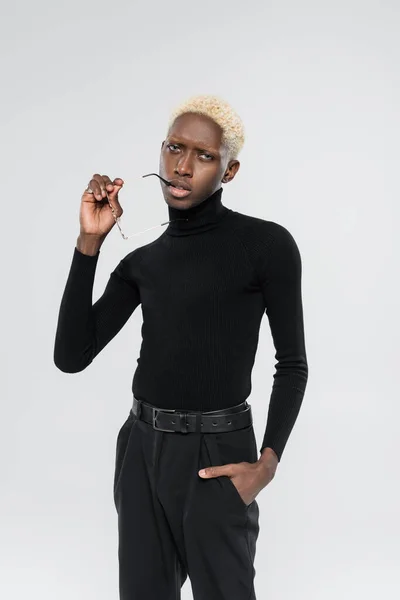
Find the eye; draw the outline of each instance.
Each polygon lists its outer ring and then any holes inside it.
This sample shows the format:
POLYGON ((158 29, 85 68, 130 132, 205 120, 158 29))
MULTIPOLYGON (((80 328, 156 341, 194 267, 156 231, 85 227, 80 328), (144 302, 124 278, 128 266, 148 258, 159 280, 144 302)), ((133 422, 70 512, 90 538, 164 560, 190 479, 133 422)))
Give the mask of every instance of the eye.
MULTIPOLYGON (((175 152, 172 147, 178 148, 179 149, 177 144, 167 143, 167 148, 173 152, 175 152)), ((207 153, 203 153, 199 155, 208 157, 207 161, 209 162, 213 160, 214 158, 213 156, 207 153)))

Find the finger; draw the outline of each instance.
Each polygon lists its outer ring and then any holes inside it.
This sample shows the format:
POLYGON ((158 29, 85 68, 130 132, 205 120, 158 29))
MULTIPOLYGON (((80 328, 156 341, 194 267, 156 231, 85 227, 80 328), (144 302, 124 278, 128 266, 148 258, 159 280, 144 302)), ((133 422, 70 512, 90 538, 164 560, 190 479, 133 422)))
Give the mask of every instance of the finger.
POLYGON ((92 178, 89 183, 90 188, 93 190, 94 194, 95 197, 99 200, 103 199, 100 182, 101 176, 98 174, 94 174, 92 178))
POLYGON ((124 181, 120 178, 116 178, 112 184, 112 188, 111 193, 109 189, 107 190, 109 195, 109 199, 115 199, 118 203, 118 194, 124 184, 124 181))
POLYGON ((225 465, 217 466, 213 466, 205 468, 199 471, 200 476, 209 478, 212 477, 218 477, 224 475, 229 476, 233 476, 234 472, 234 464, 227 464, 225 465))
POLYGON ((105 188, 109 193, 114 191, 114 187, 117 186, 119 187, 118 192, 121 187, 122 187, 124 183, 122 179, 120 178, 115 178, 113 183, 111 180, 107 175, 102 176, 105 188))
POLYGON ((104 175, 102 176, 105 188, 108 192, 112 192, 114 187, 114 186, 111 180, 107 175, 104 175))
POLYGON ((106 193, 106 185, 103 179, 103 175, 102 177, 101 175, 97 173, 93 175, 93 181, 94 179, 97 183, 99 188, 99 192, 101 196, 101 198, 105 198, 107 194, 106 193))
POLYGON ((87 199, 91 199, 93 202, 94 193, 93 189, 90 186, 90 182, 85 190, 84 189, 83 196, 87 196, 87 199))
POLYGON ((92 190, 93 193, 87 192, 96 200, 102 200, 102 197, 99 185, 96 181, 92 179, 88 184, 88 188, 92 190))
POLYGON ((97 200, 101 200, 107 196, 107 191, 113 199, 119 191, 123 187, 124 181, 120 178, 115 178, 113 183, 107 175, 100 176, 102 175, 95 173, 89 183, 89 187, 92 189, 97 200))

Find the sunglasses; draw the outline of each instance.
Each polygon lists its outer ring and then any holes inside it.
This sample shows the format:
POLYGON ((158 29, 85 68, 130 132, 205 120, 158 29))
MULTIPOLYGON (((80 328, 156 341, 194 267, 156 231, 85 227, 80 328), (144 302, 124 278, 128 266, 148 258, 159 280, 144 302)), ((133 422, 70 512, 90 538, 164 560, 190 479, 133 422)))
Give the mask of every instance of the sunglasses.
MULTIPOLYGON (((107 199, 109 204, 116 223, 120 231, 122 238, 126 240, 134 236, 139 235, 145 232, 160 226, 165 225, 173 221, 169 221, 159 224, 161 225, 154 226, 140 232, 134 233, 127 236, 124 234, 119 224, 120 218, 115 215, 114 208, 110 202, 107 190, 106 191, 107 199)), ((158 177, 168 186, 172 186, 173 184, 166 180, 162 177, 156 173, 151 173, 141 176, 144 177, 148 177, 154 175, 158 177)), ((183 220, 188 221, 188 219, 182 218, 180 219, 174 219, 174 221, 179 220, 183 220)))

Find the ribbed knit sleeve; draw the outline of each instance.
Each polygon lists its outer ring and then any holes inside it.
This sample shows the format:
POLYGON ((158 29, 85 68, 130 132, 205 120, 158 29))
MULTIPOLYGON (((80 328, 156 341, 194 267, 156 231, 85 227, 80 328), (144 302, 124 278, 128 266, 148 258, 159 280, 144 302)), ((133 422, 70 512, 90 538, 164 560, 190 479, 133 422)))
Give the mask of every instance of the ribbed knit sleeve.
POLYGON ((280 459, 299 412, 305 391, 308 378, 308 368, 305 345, 301 283, 302 273, 301 255, 293 237, 285 227, 275 223, 270 223, 270 236, 268 240, 268 251, 263 253, 264 259, 258 260, 258 271, 274 346, 276 350, 275 359, 277 360, 269 406, 266 428, 260 451, 267 447, 272 448, 280 459))
POLYGON ((100 251, 94 256, 84 255, 75 246, 73 254, 72 262, 60 306, 54 346, 54 363, 62 371, 68 373, 75 373, 85 369, 122 328, 140 302, 140 296, 138 287, 126 273, 126 257, 121 260, 110 276, 102 296, 92 305, 92 298, 95 273, 100 251))

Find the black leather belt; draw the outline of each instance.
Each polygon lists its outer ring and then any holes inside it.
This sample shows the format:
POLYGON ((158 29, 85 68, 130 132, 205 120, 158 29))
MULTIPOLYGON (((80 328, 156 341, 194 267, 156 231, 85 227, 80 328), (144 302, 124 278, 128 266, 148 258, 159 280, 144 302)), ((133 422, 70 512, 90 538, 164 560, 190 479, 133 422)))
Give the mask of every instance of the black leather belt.
POLYGON ((176 409, 164 409, 155 407, 133 397, 133 405, 131 410, 136 417, 152 425, 155 430, 167 432, 189 433, 191 432, 212 433, 225 432, 244 428, 252 424, 252 417, 251 406, 245 401, 239 405, 215 411, 193 411, 195 410, 184 411, 176 409))

